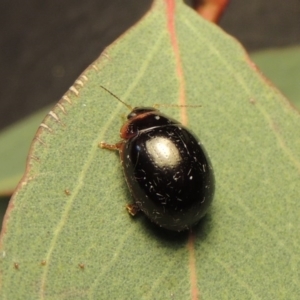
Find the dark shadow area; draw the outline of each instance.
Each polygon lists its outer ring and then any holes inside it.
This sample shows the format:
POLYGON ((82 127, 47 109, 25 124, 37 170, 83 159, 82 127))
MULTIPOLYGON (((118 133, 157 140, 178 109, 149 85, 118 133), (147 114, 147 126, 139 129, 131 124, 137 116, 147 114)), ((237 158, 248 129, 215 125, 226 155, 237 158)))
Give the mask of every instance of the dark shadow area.
MULTIPOLYGON (((139 224, 135 224, 138 226, 142 226, 148 236, 153 238, 158 241, 163 245, 175 249, 185 247, 188 241, 189 235, 189 230, 179 232, 175 231, 168 230, 160 227, 152 222, 140 211, 139 215, 135 216, 139 224)), ((209 234, 212 229, 212 217, 210 211, 199 221, 200 222, 191 229, 196 239, 200 240, 204 240, 209 234)))
POLYGON ((3 220, 6 210, 7 209, 10 197, 0 197, 0 229, 1 231, 2 227, 3 220))

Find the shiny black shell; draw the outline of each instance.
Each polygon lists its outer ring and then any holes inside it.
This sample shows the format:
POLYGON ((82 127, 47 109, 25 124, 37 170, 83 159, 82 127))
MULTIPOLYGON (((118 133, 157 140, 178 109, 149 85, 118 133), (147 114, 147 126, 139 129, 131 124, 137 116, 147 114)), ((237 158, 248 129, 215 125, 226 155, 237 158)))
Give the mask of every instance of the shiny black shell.
POLYGON ((180 231, 191 228, 203 217, 212 201, 215 187, 212 165, 202 145, 193 133, 179 122, 150 107, 137 107, 127 116, 128 120, 121 129, 120 135, 123 140, 120 144, 119 150, 126 180, 136 205, 142 210, 151 221, 166 229, 180 231))

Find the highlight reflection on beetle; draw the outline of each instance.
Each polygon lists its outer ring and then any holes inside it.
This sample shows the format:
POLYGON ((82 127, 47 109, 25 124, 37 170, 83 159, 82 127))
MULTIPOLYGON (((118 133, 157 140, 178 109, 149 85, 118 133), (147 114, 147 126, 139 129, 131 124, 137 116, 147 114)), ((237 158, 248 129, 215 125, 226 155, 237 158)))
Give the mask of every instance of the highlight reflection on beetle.
MULTIPOLYGON (((126 181, 134 200, 133 204, 127 206, 129 213, 134 216, 138 211, 142 211, 151 221, 166 229, 180 231, 188 229, 195 225, 206 213, 212 201, 215 187, 214 176, 211 163, 205 150, 195 135, 179 122, 163 114, 158 110, 152 107, 138 107, 133 109, 127 117, 128 121, 121 128, 120 135, 122 140, 115 144, 109 144, 102 142, 99 146, 111 150, 118 150, 121 160, 126 181)), ((116 96, 108 91, 111 95, 116 96)))
POLYGON ((148 154, 150 159, 156 163, 158 167, 163 168, 171 168, 177 166, 181 158, 178 149, 177 149, 175 144, 169 139, 164 137, 154 137, 146 142, 145 146, 145 150, 148 154))

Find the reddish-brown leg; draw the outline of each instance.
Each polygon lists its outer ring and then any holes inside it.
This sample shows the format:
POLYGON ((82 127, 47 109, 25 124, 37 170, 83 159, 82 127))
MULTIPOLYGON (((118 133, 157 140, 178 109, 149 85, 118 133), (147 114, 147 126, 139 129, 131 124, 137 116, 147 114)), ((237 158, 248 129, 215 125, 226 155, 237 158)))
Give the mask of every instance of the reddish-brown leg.
MULTIPOLYGON (((99 143, 99 147, 103 149, 114 150, 121 151, 123 144, 125 142, 121 141, 115 144, 108 144, 104 142, 99 143)), ((140 210, 140 209, 137 204, 133 203, 134 204, 130 204, 126 205, 126 208, 128 212, 131 216, 135 216, 140 210)))
POLYGON ((134 204, 130 204, 126 205, 126 208, 128 212, 131 216, 135 216, 140 210, 140 209, 137 204, 133 203, 134 204))
POLYGON ((120 142, 119 142, 115 144, 109 144, 104 142, 100 142, 99 147, 103 149, 113 150, 117 150, 119 151, 123 143, 122 141, 120 142))

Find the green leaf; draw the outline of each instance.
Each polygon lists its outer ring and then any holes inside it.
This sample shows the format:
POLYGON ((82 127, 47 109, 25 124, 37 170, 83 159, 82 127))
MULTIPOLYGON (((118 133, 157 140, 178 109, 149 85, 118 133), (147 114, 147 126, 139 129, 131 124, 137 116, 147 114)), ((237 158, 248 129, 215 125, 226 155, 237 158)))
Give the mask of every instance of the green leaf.
POLYGON ((20 180, 25 170, 26 158, 31 143, 38 126, 50 109, 49 107, 41 110, 35 113, 31 116, 9 127, 0 133, 0 139, 0 195, 4 195, 11 194, 20 180))
POLYGON ((276 49, 266 50, 258 52, 251 54, 251 57, 253 60, 259 67, 267 78, 268 78, 286 95, 288 99, 292 101, 296 107, 300 110, 300 86, 299 82, 300 74, 300 47, 298 46, 296 47, 291 47, 280 49, 276 49))
POLYGON ((240 45, 216 26, 207 22, 179 1, 156 1, 151 11, 131 30, 110 47, 78 80, 73 87, 45 119, 32 146, 27 172, 10 202, 1 237, 0 259, 1 281, 0 299, 228 299, 297 299, 300 281, 299 234, 300 141, 296 138, 300 131, 299 113, 292 108, 284 97, 260 76, 240 45), (112 143, 119 140, 118 132, 123 122, 122 117, 128 113, 127 108, 102 89, 101 84, 133 106, 165 104, 164 112, 188 125, 200 138, 211 158, 216 178, 216 195, 210 212, 191 233, 168 233, 149 223, 142 214, 134 219, 128 216, 124 206, 132 200, 125 183, 117 153, 97 148, 100 141, 112 143), (176 4, 174 24, 172 8, 176 4), (191 105, 179 108, 173 104, 191 105))

